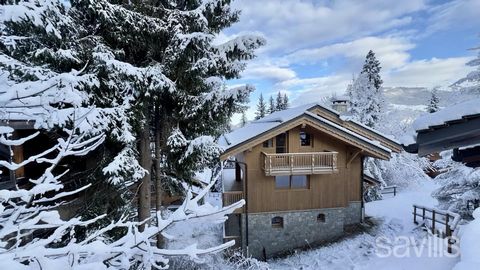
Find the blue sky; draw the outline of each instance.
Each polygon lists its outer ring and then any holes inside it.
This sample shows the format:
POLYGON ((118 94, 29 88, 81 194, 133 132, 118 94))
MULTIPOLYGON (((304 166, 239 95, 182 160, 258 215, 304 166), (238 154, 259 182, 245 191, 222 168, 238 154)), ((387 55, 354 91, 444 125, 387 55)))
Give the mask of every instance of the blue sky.
POLYGON ((333 93, 342 94, 354 74, 358 74, 368 50, 372 49, 382 64, 382 77, 386 87, 402 86, 411 87, 431 87, 448 85, 467 73, 469 69, 463 64, 475 56, 476 52, 467 50, 480 44, 480 0, 433 1, 423 0, 347 0, 341 1, 327 0, 323 1, 309 0, 236 0, 232 7, 242 10, 240 22, 220 34, 219 41, 226 40, 239 35, 253 33, 264 36, 268 44, 258 51, 258 57, 249 63, 240 80, 229 81, 229 85, 246 84, 254 84, 257 90, 251 95, 251 108, 247 113, 248 118, 253 119, 254 108, 260 93, 267 97, 280 90, 290 95, 292 105, 297 105, 318 100, 333 93))

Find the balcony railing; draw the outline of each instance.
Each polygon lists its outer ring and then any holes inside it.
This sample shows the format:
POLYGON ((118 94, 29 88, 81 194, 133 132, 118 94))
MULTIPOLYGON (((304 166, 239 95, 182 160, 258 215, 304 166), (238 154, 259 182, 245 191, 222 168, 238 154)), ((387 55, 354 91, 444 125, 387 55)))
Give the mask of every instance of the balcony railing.
MULTIPOLYGON (((232 204, 244 199, 244 195, 243 191, 227 191, 229 192, 224 192, 222 193, 223 205, 224 207, 232 204)), ((243 207, 238 209, 237 209, 233 212, 236 213, 242 213, 243 211, 243 207)))
POLYGON ((294 153, 272 154, 262 153, 263 157, 263 166, 266 176, 288 175, 301 174, 327 174, 337 172, 337 152, 315 152, 311 153, 294 153))

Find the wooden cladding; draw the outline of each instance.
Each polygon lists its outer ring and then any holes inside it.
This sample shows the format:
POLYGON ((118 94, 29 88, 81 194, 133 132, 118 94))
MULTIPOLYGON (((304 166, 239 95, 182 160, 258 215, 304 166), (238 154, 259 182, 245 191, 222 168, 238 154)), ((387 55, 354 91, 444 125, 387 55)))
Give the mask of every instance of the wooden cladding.
MULTIPOLYGON (((230 205, 239 201, 245 198, 244 196, 244 192, 242 191, 231 191, 227 192, 223 192, 222 196, 223 201, 223 205, 224 207, 230 205)), ((239 213, 243 212, 243 207, 238 209, 233 213, 239 213)))
POLYGON ((329 174, 338 171, 337 166, 337 152, 323 152, 299 153, 269 154, 262 152, 263 160, 263 169, 266 176, 293 175, 329 174))

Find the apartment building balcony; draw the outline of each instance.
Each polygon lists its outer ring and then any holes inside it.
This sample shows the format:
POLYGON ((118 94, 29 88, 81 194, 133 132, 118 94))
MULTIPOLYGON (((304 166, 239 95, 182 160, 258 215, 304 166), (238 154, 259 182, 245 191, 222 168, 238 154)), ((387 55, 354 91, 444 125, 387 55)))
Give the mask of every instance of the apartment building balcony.
POLYGON ((337 172, 337 152, 320 152, 298 153, 267 154, 262 152, 263 162, 263 169, 266 176, 294 175, 331 174, 337 172))

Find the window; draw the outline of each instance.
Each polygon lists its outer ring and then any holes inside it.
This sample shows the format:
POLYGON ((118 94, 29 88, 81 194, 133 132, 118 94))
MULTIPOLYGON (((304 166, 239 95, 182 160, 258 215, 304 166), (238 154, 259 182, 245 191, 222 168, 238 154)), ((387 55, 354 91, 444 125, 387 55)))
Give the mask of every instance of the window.
POLYGON ((291 188, 293 189, 304 188, 308 188, 308 179, 306 175, 292 175, 291 178, 291 188))
POLYGON ((308 176, 304 175, 292 175, 290 176, 275 176, 275 188, 280 189, 308 189, 309 187, 309 180, 308 176))
POLYGON ((311 134, 304 132, 306 131, 301 131, 300 134, 300 145, 303 146, 312 146, 312 138, 311 134))
POLYGON ((321 213, 319 215, 318 213, 317 220, 319 222, 324 223, 326 222, 325 215, 326 214, 321 213))
POLYGON ((277 217, 272 218, 271 224, 272 222, 272 227, 279 228, 283 228, 283 217, 275 216, 277 217))
POLYGON ((275 176, 275 187, 278 189, 286 189, 290 188, 290 176, 275 176))
POLYGON ((276 153, 287 153, 287 133, 283 133, 276 136, 276 153))
POLYGON ((270 139, 263 142, 263 147, 265 148, 269 148, 273 147, 273 139, 270 139))

